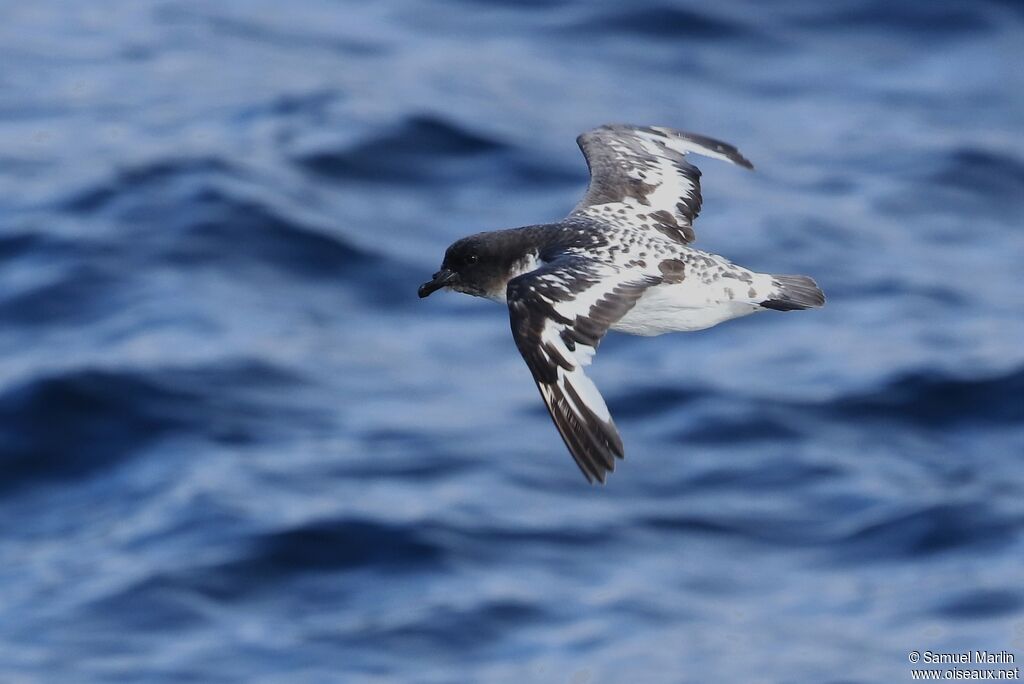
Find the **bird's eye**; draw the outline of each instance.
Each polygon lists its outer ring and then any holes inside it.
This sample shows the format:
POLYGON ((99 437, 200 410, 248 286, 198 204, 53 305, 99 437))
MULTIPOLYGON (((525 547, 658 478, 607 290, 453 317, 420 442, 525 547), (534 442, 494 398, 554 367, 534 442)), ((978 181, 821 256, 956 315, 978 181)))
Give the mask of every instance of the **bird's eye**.
POLYGON ((467 263, 472 264, 476 264, 479 260, 479 259, 478 255, 474 254, 473 254, 467 257, 467 263))

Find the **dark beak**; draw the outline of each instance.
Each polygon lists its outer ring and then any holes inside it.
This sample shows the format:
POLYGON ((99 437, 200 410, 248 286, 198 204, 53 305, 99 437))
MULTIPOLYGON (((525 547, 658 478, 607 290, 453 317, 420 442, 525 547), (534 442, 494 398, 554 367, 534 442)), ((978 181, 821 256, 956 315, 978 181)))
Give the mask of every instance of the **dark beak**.
POLYGON ((420 298, 424 298, 454 281, 456 277, 456 273, 448 269, 444 269, 434 274, 432 280, 420 286, 418 290, 418 294, 420 298))

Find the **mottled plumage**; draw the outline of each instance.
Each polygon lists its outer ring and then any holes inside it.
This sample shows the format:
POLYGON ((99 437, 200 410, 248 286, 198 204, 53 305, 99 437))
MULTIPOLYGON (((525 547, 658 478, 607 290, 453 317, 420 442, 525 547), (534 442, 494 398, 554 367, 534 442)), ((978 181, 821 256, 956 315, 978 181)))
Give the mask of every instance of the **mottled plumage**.
POLYGON ((753 168, 734 147, 709 138, 664 128, 611 125, 585 133, 577 139, 592 173, 586 196, 566 219, 556 223, 482 233, 458 240, 448 248, 441 270, 419 289, 421 298, 442 287, 507 302, 514 341, 531 371, 558 431, 587 480, 602 482, 625 451, 604 399, 583 371, 609 329, 640 335, 703 329, 762 309, 793 310, 823 306, 825 297, 810 277, 754 273, 717 256, 688 246, 695 238, 693 223, 701 209, 700 172, 683 157, 692 152, 753 168))

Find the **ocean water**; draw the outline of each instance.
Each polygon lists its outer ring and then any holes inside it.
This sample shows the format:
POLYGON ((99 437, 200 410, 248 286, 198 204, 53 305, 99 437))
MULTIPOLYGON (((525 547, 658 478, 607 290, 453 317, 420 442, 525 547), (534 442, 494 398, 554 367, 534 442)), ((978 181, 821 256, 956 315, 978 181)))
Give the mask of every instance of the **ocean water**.
POLYGON ((1005 650, 1024 657, 1024 6, 1016 1, 587 2, 583 0, 434 0, 415 2, 113 0, 106 2, 3 2, 0 34, 0 682, 910 682, 909 651, 1005 650), (451 241, 470 232, 556 220, 575 204, 588 178, 574 136, 607 121, 668 125, 729 140, 756 164, 755 174, 706 159, 698 245, 758 271, 812 274, 830 297, 822 311, 757 315, 697 333, 644 339, 609 335, 591 371, 622 431, 628 454, 604 487, 588 487, 567 454, 511 341, 504 307, 451 294, 415 298, 451 241))

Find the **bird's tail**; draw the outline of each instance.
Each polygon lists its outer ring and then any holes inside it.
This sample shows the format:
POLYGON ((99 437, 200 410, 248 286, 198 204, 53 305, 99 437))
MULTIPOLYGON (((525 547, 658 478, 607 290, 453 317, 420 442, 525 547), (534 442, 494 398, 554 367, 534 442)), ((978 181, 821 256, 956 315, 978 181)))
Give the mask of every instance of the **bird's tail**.
POLYGON ((781 311, 799 310, 822 307, 825 303, 825 295, 812 278, 800 275, 771 275, 773 289, 770 297, 758 303, 761 307, 781 311))

